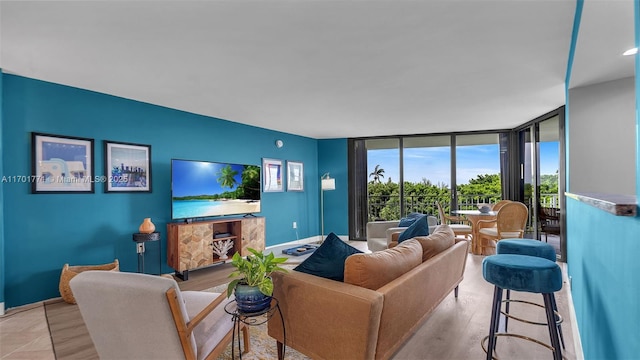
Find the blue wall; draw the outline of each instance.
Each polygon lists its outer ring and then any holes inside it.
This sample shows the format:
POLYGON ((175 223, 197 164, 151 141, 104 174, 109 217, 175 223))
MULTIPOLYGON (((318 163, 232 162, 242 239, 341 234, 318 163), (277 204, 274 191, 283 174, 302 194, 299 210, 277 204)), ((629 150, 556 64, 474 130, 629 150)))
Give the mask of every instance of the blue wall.
MULTIPOLYGON (((4 186, 0 186, 0 304, 5 303, 5 259, 4 254, 5 250, 4 239, 4 211, 3 192, 4 186)), ((0 68, 0 139, 2 139, 3 119, 3 74, 0 68)), ((0 179, 3 175, 3 158, 4 154, 3 147, 0 145, 0 179)), ((4 307, 0 305, 0 314, 4 312, 4 307)))
MULTIPOLYGON (((585 359, 638 359, 640 351, 640 309, 638 302, 640 295, 640 282, 637 277, 640 272, 640 216, 632 217, 622 217, 613 215, 571 198, 567 198, 567 257, 568 271, 572 281, 572 294, 583 351, 585 359)), ((636 84, 636 198, 640 198, 640 118, 638 114, 638 104, 640 104, 640 56, 636 56, 635 62, 636 84)), ((567 74, 567 84, 569 84, 573 56, 583 1, 578 0, 572 45, 567 74)), ((635 38, 636 46, 640 45, 640 4, 635 0, 635 38)), ((566 127, 568 135, 571 122, 580 120, 571 118, 571 99, 567 97, 567 107, 566 127)), ((571 162, 571 156, 567 152, 567 161, 571 162)), ((615 194, 615 188, 610 191, 615 194)))
POLYGON ((572 279, 572 295, 585 359, 638 359, 640 352, 640 307, 637 302, 640 297, 640 282, 637 277, 640 272, 640 217, 631 218, 613 215, 581 202, 567 198, 567 258, 569 274, 572 279))
POLYGON ((324 205, 325 235, 332 232, 338 235, 344 235, 348 234, 348 172, 347 139, 332 139, 330 140, 319 140, 318 145, 319 160, 318 163, 319 176, 329 172, 331 177, 335 179, 336 189, 331 191, 325 191, 324 196, 324 205))
MULTIPOLYGON (((2 85, 2 155, 4 163, 1 168, 4 175, 30 175, 30 132, 38 132, 90 138, 95 139, 94 159, 96 175, 103 175, 103 140, 152 145, 152 193, 104 193, 102 184, 96 184, 95 194, 30 194, 30 183, 4 183, 3 209, 5 262, 2 271, 7 308, 59 296, 58 285, 61 268, 66 262, 74 265, 107 263, 118 257, 123 271, 136 271, 137 257, 131 235, 138 227, 143 218, 150 217, 162 234, 162 272, 173 271, 166 264, 166 223, 170 221, 170 158, 176 158, 260 164, 263 157, 304 162, 305 192, 263 193, 261 215, 266 218, 267 246, 319 235, 319 218, 319 175, 318 166, 318 140, 244 125, 70 87, 4 74, 2 85), (278 150, 274 144, 276 139, 282 139, 286 145, 278 150), (292 221, 298 222, 298 235, 292 228, 292 221)), ((335 195, 345 197, 336 201, 331 197, 327 203, 336 203, 346 209, 346 156, 346 140, 326 142, 340 158, 323 157, 323 166, 341 178, 335 195)), ((346 210, 336 226, 329 225, 338 232, 346 234, 346 210)), ((145 270, 155 272, 158 266, 147 260, 145 270)))

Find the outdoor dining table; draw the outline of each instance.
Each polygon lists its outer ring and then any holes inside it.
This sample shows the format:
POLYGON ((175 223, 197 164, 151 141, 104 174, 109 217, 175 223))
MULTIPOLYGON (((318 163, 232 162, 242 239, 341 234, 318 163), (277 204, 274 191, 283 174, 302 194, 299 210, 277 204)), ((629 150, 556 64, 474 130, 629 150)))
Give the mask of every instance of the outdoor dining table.
POLYGON ((478 210, 455 210, 451 212, 457 215, 464 215, 468 219, 471 224, 472 228, 472 237, 471 250, 473 254, 482 254, 482 244, 479 243, 478 228, 478 222, 481 220, 495 220, 496 218, 497 212, 491 211, 482 213, 478 210))

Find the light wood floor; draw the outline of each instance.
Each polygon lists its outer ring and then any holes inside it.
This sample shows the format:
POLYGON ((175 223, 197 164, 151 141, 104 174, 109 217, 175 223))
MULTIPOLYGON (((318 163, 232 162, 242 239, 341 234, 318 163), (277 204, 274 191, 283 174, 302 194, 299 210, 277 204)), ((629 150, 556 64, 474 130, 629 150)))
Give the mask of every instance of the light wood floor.
MULTIPOLYGON (((398 360, 447 359, 478 359, 486 357, 479 343, 488 332, 493 287, 482 278, 482 256, 469 254, 463 282, 457 300, 451 293, 427 320, 398 351, 393 358, 398 360)), ((97 359, 97 355, 77 310, 77 306, 67 304, 61 301, 51 300, 44 305, 36 305, 30 310, 19 309, 10 311, 5 317, 0 317, 0 359, 6 359, 84 359, 97 359), (52 323, 65 329, 50 329, 53 334, 65 334, 66 338, 55 338, 56 348, 54 353, 44 309, 52 323)), ((501 338, 498 343, 497 355, 502 359, 551 359, 550 351, 540 346, 518 339, 501 338)), ((182 290, 203 290, 227 282, 232 267, 228 264, 191 272, 188 281, 177 280, 182 290)), ((563 354, 569 360, 580 359, 576 352, 570 314, 567 282, 556 296, 560 314, 564 317, 563 332, 567 348, 563 354)), ((546 327, 519 323, 513 320, 509 322, 509 332, 520 333, 549 343, 546 327)), ((543 310, 530 305, 524 306, 516 304, 512 306, 512 313, 533 321, 544 321, 543 310)), ((531 300, 541 304, 541 296, 537 294, 514 293, 513 298, 531 300)), ((360 249, 366 248, 366 242, 350 242, 360 249)), ((304 257, 295 257, 293 261, 302 261, 304 257)), ((278 254, 280 250, 274 249, 274 253, 278 254)))

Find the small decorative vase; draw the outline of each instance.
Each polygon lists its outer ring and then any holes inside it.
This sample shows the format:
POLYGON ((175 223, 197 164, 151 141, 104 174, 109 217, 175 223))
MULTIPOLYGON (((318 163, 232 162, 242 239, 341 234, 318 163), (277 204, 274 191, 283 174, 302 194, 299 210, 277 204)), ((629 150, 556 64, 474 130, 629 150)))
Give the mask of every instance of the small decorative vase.
POLYGON ((141 233, 148 234, 153 233, 155 230, 155 225, 151 222, 151 218, 145 218, 139 228, 139 232, 141 233))
POLYGON ((262 293, 257 286, 251 286, 244 284, 237 284, 235 290, 235 296, 238 309, 241 313, 258 313, 269 309, 272 297, 262 293))

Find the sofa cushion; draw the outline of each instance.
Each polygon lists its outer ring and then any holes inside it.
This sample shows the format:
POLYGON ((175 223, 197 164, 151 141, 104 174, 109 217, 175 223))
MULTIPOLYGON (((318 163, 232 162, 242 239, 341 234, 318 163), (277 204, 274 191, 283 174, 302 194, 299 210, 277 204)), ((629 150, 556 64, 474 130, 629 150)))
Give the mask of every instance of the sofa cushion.
POLYGON ((419 236, 414 238, 422 245, 422 260, 423 262, 443 251, 447 249, 455 244, 455 234, 451 228, 451 227, 445 224, 437 226, 433 233, 428 236, 419 236))
POLYGON ((422 216, 417 218, 415 222, 411 225, 403 232, 398 236, 398 244, 408 239, 413 238, 417 236, 425 236, 429 235, 429 228, 426 216, 422 216))
POLYGON ((345 259, 353 254, 361 253, 361 251, 340 240, 338 236, 331 232, 321 245, 306 259, 300 264, 294 270, 338 281, 343 281, 344 275, 345 259))
POLYGON ((422 263, 422 245, 416 240, 410 239, 392 248, 372 253, 364 253, 352 255, 346 259, 344 271, 344 282, 373 290, 376 290, 397 278, 422 263))

